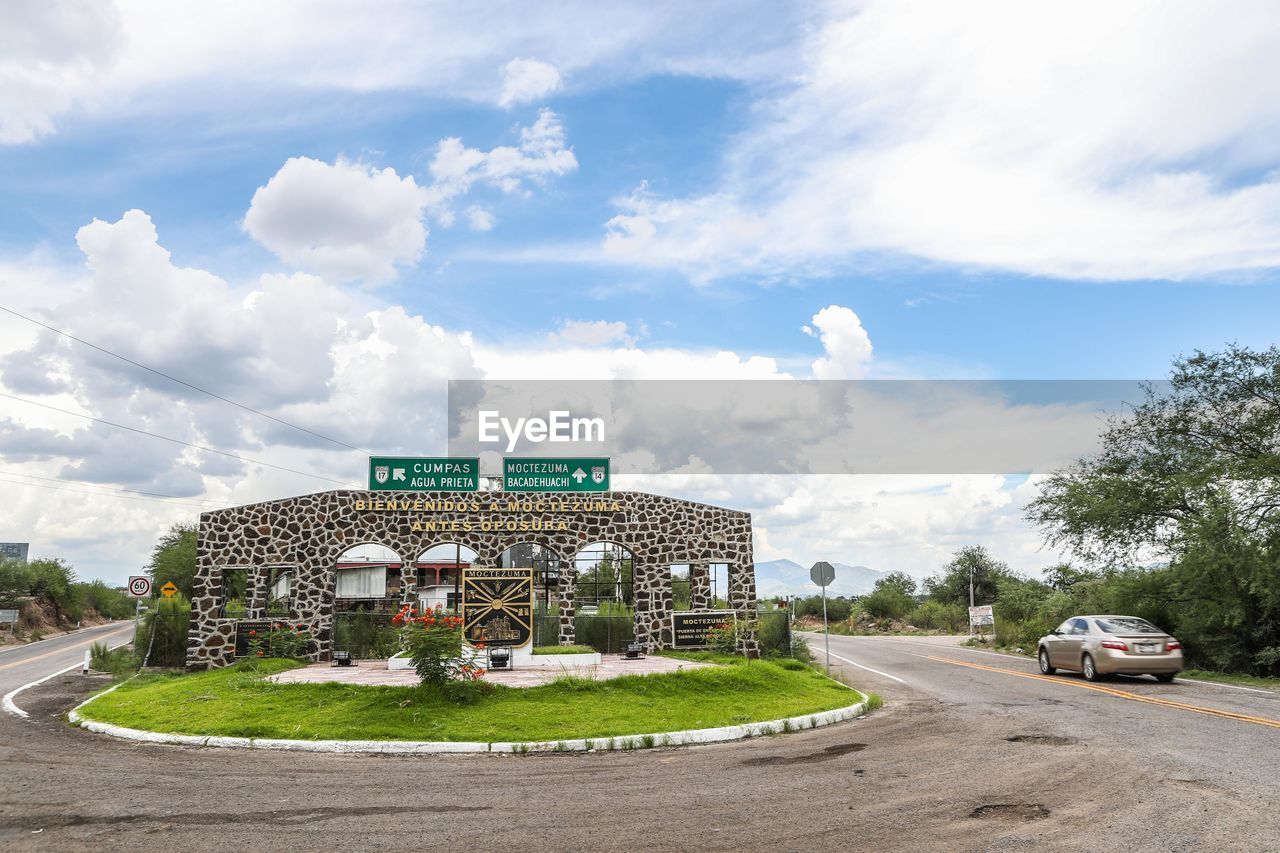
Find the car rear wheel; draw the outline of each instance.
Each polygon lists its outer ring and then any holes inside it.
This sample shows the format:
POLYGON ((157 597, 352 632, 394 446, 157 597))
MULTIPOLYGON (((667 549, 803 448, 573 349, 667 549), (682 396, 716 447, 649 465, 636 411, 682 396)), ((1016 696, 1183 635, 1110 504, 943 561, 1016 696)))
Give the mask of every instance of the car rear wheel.
POLYGON ((1087 681, 1094 682, 1101 680, 1101 675, 1097 670, 1095 662, 1091 655, 1085 654, 1082 660, 1082 674, 1087 681))
POLYGON ((1173 673, 1160 673, 1155 675, 1157 680, 1162 683, 1172 683, 1176 675, 1173 673))
POLYGON ((1042 674, 1048 675, 1052 675, 1056 672, 1056 668, 1051 665, 1046 648, 1041 648, 1038 655, 1039 661, 1039 667, 1042 674))

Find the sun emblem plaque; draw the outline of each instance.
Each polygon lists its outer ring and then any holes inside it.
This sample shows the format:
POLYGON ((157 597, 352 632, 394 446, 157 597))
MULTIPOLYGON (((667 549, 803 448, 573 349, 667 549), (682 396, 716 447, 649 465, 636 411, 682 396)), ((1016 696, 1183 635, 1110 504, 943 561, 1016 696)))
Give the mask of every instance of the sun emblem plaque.
POLYGON ((533 601, 533 569, 497 569, 469 568, 462 571, 462 609, 464 638, 471 643, 485 642, 488 646, 522 646, 529 642, 532 635, 533 601))

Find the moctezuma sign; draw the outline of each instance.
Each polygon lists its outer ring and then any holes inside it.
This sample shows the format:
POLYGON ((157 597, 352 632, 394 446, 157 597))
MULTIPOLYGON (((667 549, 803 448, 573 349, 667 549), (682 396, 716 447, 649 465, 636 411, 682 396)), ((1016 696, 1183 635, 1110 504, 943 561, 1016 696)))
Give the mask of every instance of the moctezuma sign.
POLYGON ((391 491, 444 491, 473 492, 479 489, 479 462, 477 458, 418 458, 370 457, 369 480, 369 489, 391 491))
POLYGON ((610 488, 610 467, 608 458, 504 458, 504 491, 543 492, 607 492, 610 488))
POLYGON ((710 645, 710 632, 717 628, 734 623, 735 615, 733 611, 674 611, 672 615, 673 631, 673 647, 690 649, 697 648, 705 648, 710 645))
POLYGON ((472 644, 483 642, 490 646, 524 646, 532 637, 533 591, 533 570, 527 569, 464 569, 462 573, 462 611, 464 638, 472 644))

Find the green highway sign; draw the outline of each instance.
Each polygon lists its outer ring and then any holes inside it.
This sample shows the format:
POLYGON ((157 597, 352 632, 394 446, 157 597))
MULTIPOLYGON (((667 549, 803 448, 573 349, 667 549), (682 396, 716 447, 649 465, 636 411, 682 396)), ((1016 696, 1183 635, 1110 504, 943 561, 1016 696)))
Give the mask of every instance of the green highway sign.
POLYGON ((610 488, 609 458, 504 458, 504 491, 547 492, 607 492, 610 488))
POLYGON ((479 489, 479 460, 475 458, 420 458, 370 457, 369 490, 406 491, 442 491, 473 492, 479 489))

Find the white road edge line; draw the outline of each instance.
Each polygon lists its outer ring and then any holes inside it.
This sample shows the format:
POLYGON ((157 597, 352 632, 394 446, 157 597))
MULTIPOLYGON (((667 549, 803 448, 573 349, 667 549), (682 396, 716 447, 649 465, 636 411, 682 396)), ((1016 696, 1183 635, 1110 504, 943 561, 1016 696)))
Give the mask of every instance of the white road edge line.
MULTIPOLYGON (((892 680, 907 686, 907 682, 898 677, 863 665, 843 657, 835 653, 830 653, 830 656, 837 659, 854 666, 892 680)), ((814 657, 820 657, 822 653, 818 653, 814 657)))
POLYGON ((1276 695, 1275 691, 1258 688, 1247 687, 1220 682, 1197 679, 1186 678, 1179 676, 1175 677, 1175 681, 1182 681, 1210 686, 1221 687, 1271 695, 1276 695))
POLYGON ((133 619, 105 623, 95 626, 90 626, 51 636, 35 643, 22 643, 15 645, 6 645, 0 649, 0 660, 11 653, 15 653, 38 647, 42 648, 41 643, 49 644, 64 639, 74 639, 95 632, 112 633, 104 630, 109 628, 116 629, 133 624, 133 619))
MULTIPOLYGON (((36 686, 74 669, 82 666, 82 661, 77 661, 76 663, 38 679, 22 685, 4 695, 0 702, 5 712, 23 718, 29 718, 30 714, 15 704, 14 698, 23 691, 36 686)), ((130 640, 109 648, 113 650, 129 644, 130 640)))

